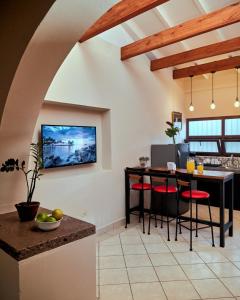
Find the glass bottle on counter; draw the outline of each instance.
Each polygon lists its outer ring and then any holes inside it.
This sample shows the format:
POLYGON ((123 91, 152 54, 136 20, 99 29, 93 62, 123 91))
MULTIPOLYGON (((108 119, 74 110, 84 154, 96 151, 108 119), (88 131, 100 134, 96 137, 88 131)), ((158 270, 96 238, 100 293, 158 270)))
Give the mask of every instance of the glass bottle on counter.
POLYGON ((187 166, 186 164, 187 173, 192 174, 194 173, 195 167, 195 161, 194 159, 190 157, 190 158, 187 159, 187 166))

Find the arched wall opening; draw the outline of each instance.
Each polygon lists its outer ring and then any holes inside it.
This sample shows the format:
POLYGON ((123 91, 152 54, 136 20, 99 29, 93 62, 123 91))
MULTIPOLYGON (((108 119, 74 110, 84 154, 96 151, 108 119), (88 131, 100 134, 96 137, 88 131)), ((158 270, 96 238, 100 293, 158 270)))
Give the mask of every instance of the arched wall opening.
MULTIPOLYGON (((106 130, 109 130, 106 141, 111 149, 110 159, 107 163, 108 168, 79 167, 62 170, 44 171, 44 175, 36 190, 35 199, 40 201, 43 206, 51 208, 61 207, 66 213, 85 219, 96 224, 100 228, 124 218, 124 184, 123 169, 128 165, 136 165, 140 156, 150 155, 150 144, 155 143, 166 143, 170 142, 164 133, 166 121, 170 120, 172 111, 183 111, 184 92, 180 84, 172 80, 170 70, 159 71, 154 73, 149 72, 149 62, 144 55, 125 62, 121 62, 119 48, 97 38, 82 44, 75 44, 80 35, 102 12, 93 4, 99 1, 82 1, 57 1, 51 9, 33 37, 21 61, 11 88, 0 131, 0 138, 4 141, 5 147, 0 146, 0 157, 1 161, 11 156, 27 158, 29 154, 29 146, 33 136, 39 135, 39 126, 43 121, 49 123, 56 121, 60 124, 64 121, 70 125, 76 122, 82 123, 94 122, 106 130), (43 105, 44 99, 50 101, 56 108, 53 113, 47 112, 43 105), (102 119, 101 113, 94 115, 93 108, 102 108, 108 116, 102 119), (67 106, 66 111, 58 108, 58 102, 67 106), (92 108, 89 112, 81 111, 81 106, 92 108), (77 106, 76 111, 72 111, 73 105, 77 106)), ((1 193, 0 212, 13 211, 13 204, 22 201, 24 197, 24 187, 21 176, 1 174, 0 185, 1 193)), ((103 150, 99 163, 103 165, 104 153, 109 158, 103 150)))

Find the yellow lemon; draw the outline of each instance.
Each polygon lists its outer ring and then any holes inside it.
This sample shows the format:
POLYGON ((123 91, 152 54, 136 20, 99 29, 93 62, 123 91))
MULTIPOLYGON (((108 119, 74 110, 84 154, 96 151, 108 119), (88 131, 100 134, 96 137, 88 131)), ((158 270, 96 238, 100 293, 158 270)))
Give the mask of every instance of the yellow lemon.
POLYGON ((55 209, 52 211, 52 215, 56 220, 60 220, 63 216, 63 211, 60 209, 55 209))

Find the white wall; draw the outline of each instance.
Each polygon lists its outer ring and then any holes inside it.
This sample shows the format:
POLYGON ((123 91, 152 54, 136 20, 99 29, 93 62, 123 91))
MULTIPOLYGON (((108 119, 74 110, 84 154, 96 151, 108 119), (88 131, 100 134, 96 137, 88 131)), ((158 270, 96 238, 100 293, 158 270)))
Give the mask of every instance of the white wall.
MULTIPOLYGON (((170 120, 172 111, 183 111, 184 92, 180 83, 171 79, 172 74, 169 70, 159 71, 153 73, 149 71, 149 62, 144 55, 125 62, 120 61, 120 49, 96 38, 88 42, 76 45, 59 70, 52 83, 45 98, 47 100, 95 107, 106 108, 110 110, 111 140, 111 167, 107 169, 102 167, 100 162, 98 168, 91 166, 65 168, 47 171, 38 185, 35 200, 39 200, 43 206, 51 208, 60 207, 67 213, 80 218, 85 215, 85 219, 96 224, 98 228, 105 226, 124 217, 124 167, 137 165, 139 156, 144 155, 150 156, 150 144, 155 143, 172 143, 164 133, 166 120, 170 120)), ((75 114, 68 111, 66 116, 58 111, 50 113, 43 109, 40 113, 35 132, 35 137, 41 122, 54 123, 82 124, 83 110, 75 114)), ((89 112, 85 116, 84 123, 98 122, 99 115, 94 120, 94 115, 89 112)))
MULTIPOLYGON (((198 76, 193 78, 193 104, 195 108, 194 112, 190 112, 188 109, 190 101, 190 79, 188 78, 184 80, 185 94, 186 92, 185 103, 186 118, 205 117, 221 116, 230 115, 240 115, 240 108, 235 108, 233 104, 236 98, 236 69, 225 71, 215 73, 214 78, 214 98, 216 105, 216 109, 211 111, 210 106, 212 97, 211 82, 211 74, 209 74, 208 79, 202 76, 198 76)), ((239 84, 240 86, 240 79, 239 84)))

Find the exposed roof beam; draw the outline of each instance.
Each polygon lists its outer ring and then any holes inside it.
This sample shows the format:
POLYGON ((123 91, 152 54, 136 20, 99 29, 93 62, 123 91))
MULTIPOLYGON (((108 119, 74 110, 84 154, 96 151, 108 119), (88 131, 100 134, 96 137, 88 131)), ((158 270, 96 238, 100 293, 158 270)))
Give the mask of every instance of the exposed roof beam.
POLYGON ((226 7, 203 16, 198 17, 194 19, 187 21, 181 24, 145 38, 130 44, 121 48, 121 59, 124 60, 158 48, 172 44, 197 35, 211 31, 215 29, 223 27, 240 21, 240 2, 236 3, 226 7))
POLYGON ((195 66, 190 67, 181 69, 177 69, 173 71, 173 79, 185 78, 186 77, 200 75, 208 73, 215 71, 221 71, 236 68, 234 67, 240 66, 240 56, 236 56, 234 57, 233 57, 213 62, 195 66))
POLYGON ((133 0, 122 0, 112 7, 87 30, 80 39, 79 42, 83 42, 103 32, 124 22, 144 12, 164 3, 170 0, 137 0, 139 1, 133 0))
POLYGON ((205 58, 223 54, 233 52, 231 51, 236 51, 240 50, 240 37, 238 37, 229 40, 209 45, 198 48, 177 54, 154 60, 151 61, 151 71, 155 71, 156 70, 173 66, 205 58))
MULTIPOLYGON (((200 10, 202 14, 206 14, 210 12, 208 7, 205 5, 207 4, 199 0, 194 0, 195 7, 196 6, 199 10, 199 12, 200 10)), ((221 29, 217 29, 216 32, 216 33, 218 37, 219 41, 221 41, 225 40, 225 38, 223 32, 222 33, 221 29)))

